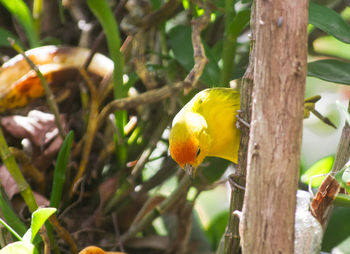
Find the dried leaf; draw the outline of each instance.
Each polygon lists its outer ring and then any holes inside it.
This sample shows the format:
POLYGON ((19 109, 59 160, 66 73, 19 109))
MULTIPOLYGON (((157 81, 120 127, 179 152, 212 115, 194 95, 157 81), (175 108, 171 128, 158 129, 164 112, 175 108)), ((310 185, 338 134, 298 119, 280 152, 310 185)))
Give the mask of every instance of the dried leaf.
POLYGON ((19 192, 18 188, 16 183, 7 169, 5 165, 1 165, 0 168, 0 181, 5 191, 8 198, 11 199, 12 199, 13 196, 19 192))
MULTIPOLYGON (((20 139, 26 138, 30 140, 33 144, 39 147, 44 147, 54 139, 58 136, 58 130, 55 123, 54 116, 51 114, 42 112, 37 110, 34 110, 29 112, 28 116, 9 116, 1 118, 1 124, 5 131, 9 133, 13 136, 20 139)), ((61 117, 62 121, 64 125, 64 119, 65 118, 61 117)))
POLYGON ((118 181, 119 179, 118 174, 117 176, 108 178, 108 179, 99 186, 98 191, 99 189, 100 203, 98 209, 96 210, 95 217, 96 224, 99 225, 101 220, 102 212, 102 210, 107 201, 109 200, 117 188, 118 186, 118 181))
MULTIPOLYGON (((14 196, 15 195, 19 193, 19 191, 16 183, 8 171, 5 165, 1 165, 0 168, 0 182, 3 187, 8 198, 11 200, 14 196)), ((49 206, 49 200, 45 197, 39 193, 33 191, 35 199, 39 207, 40 206, 49 206)))
POLYGON ((311 212, 314 217, 323 225, 324 222, 327 216, 327 211, 329 210, 333 203, 333 201, 338 193, 340 189, 340 186, 336 179, 333 176, 329 175, 322 182, 318 191, 316 194, 315 198, 313 198, 311 205, 311 212))

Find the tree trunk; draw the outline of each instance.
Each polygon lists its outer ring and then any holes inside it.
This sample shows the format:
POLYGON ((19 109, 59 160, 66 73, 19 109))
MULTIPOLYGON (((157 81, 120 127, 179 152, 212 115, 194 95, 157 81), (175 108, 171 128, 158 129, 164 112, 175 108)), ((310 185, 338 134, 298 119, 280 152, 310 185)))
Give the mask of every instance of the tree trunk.
POLYGON ((256 0, 254 25, 255 34, 254 87, 252 102, 252 117, 249 140, 246 190, 241 224, 242 246, 242 251, 247 254, 294 253, 294 219, 299 168, 302 131, 303 106, 307 59, 308 0, 256 0))

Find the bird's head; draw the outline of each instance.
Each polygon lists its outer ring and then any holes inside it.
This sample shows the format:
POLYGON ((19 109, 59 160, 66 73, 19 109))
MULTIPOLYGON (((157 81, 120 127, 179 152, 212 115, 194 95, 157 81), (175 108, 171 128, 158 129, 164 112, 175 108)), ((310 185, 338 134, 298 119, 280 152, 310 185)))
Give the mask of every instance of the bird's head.
POLYGON ((176 116, 173 123, 169 138, 169 147, 170 153, 172 157, 192 178, 195 176, 196 170, 198 166, 204 159, 207 156, 210 145, 210 138, 207 132, 207 124, 203 116, 196 113, 188 112, 188 113, 181 115, 176 116))

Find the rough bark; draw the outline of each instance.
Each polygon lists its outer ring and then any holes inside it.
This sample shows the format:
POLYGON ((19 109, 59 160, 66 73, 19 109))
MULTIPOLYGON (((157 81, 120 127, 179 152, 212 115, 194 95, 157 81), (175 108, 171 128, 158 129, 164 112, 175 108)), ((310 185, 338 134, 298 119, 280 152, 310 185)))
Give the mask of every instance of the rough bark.
MULTIPOLYGON (((339 142, 338 146, 335 160, 333 165, 332 172, 337 172, 341 170, 344 167, 348 160, 350 156, 350 126, 348 122, 345 122, 339 142)), ((349 100, 348 107, 348 113, 350 113, 350 102, 349 100)))
POLYGON ((301 139, 302 133, 303 105, 306 73, 307 51, 308 0, 289 1, 285 0, 257 0, 255 8, 255 48, 254 71, 254 88, 252 100, 252 117, 248 150, 247 180, 241 225, 242 247, 243 253, 269 253, 293 253, 294 247, 294 219, 299 168, 301 139))
MULTIPOLYGON (((242 211, 244 196, 244 190, 242 189, 231 186, 230 212, 228 224, 224 236, 224 254, 235 254, 240 253, 240 249, 239 222, 239 218, 233 213, 236 211, 242 211)), ((241 112, 239 115, 245 122, 250 123, 251 117, 251 99, 254 83, 253 77, 254 73, 254 55, 255 50, 254 45, 254 39, 252 40, 249 64, 242 80, 240 90, 240 108, 241 112)), ((235 183, 245 188, 246 176, 247 159, 249 135, 249 129, 244 124, 240 124, 240 144, 238 158, 238 165, 232 178, 235 183)), ((251 37, 254 38, 255 5, 254 3, 251 8, 251 37)))

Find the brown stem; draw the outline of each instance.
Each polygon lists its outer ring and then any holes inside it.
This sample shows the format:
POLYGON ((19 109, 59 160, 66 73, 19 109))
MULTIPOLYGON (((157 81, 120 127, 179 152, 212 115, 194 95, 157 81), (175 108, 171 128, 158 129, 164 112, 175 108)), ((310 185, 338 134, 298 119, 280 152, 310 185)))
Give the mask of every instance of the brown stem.
MULTIPOLYGON (((346 121, 342 131, 342 134, 339 142, 335 159, 332 170, 332 172, 337 172, 344 167, 344 166, 350 157, 350 126, 348 122, 346 121)), ((348 112, 350 115, 350 100, 348 103, 348 112)))
MULTIPOLYGON (((239 253, 240 247, 239 224, 239 218, 234 215, 234 211, 242 211, 244 196, 244 190, 237 188, 231 190, 231 194, 229 220, 224 237, 224 254, 235 254, 239 253)), ((254 83, 254 53, 255 51, 254 40, 252 40, 252 47, 250 55, 249 65, 242 80, 240 90, 240 111, 241 109, 240 117, 250 124, 251 116, 251 99, 254 83)), ((243 126, 240 129, 240 143, 237 168, 235 173, 238 177, 234 179, 236 184, 240 186, 245 186, 245 180, 247 164, 247 160, 249 136, 249 128, 243 126)), ((254 39, 255 30, 254 26, 255 4, 253 4, 251 14, 251 35, 254 39)))
POLYGON ((73 252, 73 254, 77 253, 77 247, 72 237, 66 229, 61 226, 56 216, 57 215, 53 215, 49 217, 49 221, 59 236, 66 241, 70 248, 72 254, 73 252))
POLYGON ((74 180, 69 193, 70 199, 73 195, 78 182, 79 182, 84 173, 89 161, 91 148, 92 148, 93 142, 96 132, 98 129, 98 122, 96 121, 98 117, 98 113, 100 103, 98 97, 96 89, 94 85, 89 78, 85 70, 80 68, 80 72, 86 81, 87 85, 90 90, 91 96, 91 104, 88 123, 87 130, 83 138, 84 145, 82 153, 82 158, 80 162, 78 172, 74 180))
POLYGON ((141 20, 140 24, 143 29, 147 29, 155 25, 158 25, 170 17, 174 12, 180 5, 182 2, 178 0, 169 0, 158 9, 155 11, 151 13, 141 20))

